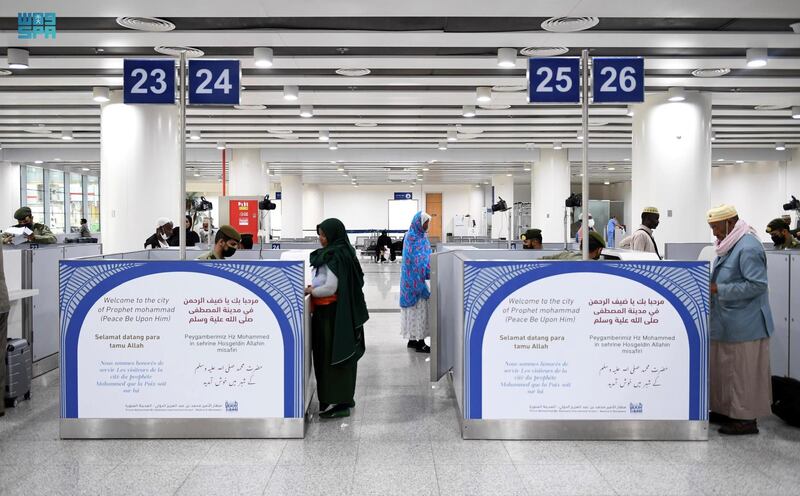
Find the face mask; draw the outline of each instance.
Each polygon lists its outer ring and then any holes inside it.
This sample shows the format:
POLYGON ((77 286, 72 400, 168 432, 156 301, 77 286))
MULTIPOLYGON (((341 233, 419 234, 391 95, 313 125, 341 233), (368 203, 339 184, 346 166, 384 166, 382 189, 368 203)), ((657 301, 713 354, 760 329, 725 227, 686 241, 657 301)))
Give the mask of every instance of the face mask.
POLYGON ((595 223, 594 219, 589 219, 588 221, 589 229, 594 228, 595 224, 595 223))
POLYGON ((232 257, 238 249, 229 247, 225 246, 227 247, 223 250, 223 257, 228 258, 232 257))
POLYGON ((786 238, 783 236, 772 236, 772 240, 775 246, 779 246, 785 244, 786 238))

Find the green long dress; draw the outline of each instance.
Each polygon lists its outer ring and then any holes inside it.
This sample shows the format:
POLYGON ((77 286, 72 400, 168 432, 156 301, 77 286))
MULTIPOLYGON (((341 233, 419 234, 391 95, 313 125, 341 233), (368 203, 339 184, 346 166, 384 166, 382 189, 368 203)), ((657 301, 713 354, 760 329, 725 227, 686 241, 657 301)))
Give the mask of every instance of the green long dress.
POLYGON ((311 253, 311 265, 316 268, 326 266, 338 279, 337 302, 315 307, 312 317, 312 354, 317 385, 317 392, 321 410, 333 404, 353 406, 357 372, 357 363, 365 351, 365 346, 363 325, 369 318, 363 292, 363 273, 355 251, 350 243, 343 223, 337 219, 327 219, 317 227, 318 232, 324 232, 328 241, 328 245, 311 253))

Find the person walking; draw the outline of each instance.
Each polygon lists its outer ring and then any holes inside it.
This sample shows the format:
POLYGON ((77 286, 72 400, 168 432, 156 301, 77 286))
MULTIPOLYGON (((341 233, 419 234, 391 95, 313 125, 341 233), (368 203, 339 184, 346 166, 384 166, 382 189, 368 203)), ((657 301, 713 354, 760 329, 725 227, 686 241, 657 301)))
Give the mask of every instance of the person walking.
POLYGON ((711 276, 710 337, 710 422, 722 424, 719 433, 731 435, 758 434, 757 418, 771 414, 770 339, 774 326, 769 303, 766 254, 755 230, 738 217, 736 209, 730 205, 723 205, 708 211, 707 220, 716 240, 716 258, 711 276))
POLYGON ((357 375, 357 362, 365 354, 364 325, 369 318, 363 291, 364 275, 355 251, 350 243, 344 224, 338 219, 330 218, 317 225, 317 232, 322 247, 311 253, 310 262, 315 271, 312 283, 304 292, 311 296, 312 320, 312 355, 317 387, 317 396, 319 401, 320 417, 324 419, 348 417, 355 404, 354 399, 357 375))
POLYGON ((408 340, 407 347, 423 353, 430 353, 431 349, 425 342, 425 338, 429 336, 428 322, 430 290, 427 282, 430 278, 430 265, 431 247, 427 232, 431 218, 429 214, 419 211, 414 217, 405 238, 402 256, 402 267, 400 287, 401 325, 401 335, 408 340))

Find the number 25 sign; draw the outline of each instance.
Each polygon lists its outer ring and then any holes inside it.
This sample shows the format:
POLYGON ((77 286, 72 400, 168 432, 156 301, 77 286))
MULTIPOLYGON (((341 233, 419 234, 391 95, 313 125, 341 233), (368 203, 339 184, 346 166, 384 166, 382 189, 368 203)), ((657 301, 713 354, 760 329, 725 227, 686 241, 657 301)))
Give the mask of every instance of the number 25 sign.
POLYGON ((571 57, 552 57, 550 58, 530 58, 528 68, 529 90, 529 103, 580 103, 580 59, 571 57))
MULTIPOLYGON (((644 101, 644 59, 640 57, 593 57, 592 62, 592 95, 594 103, 635 103, 644 101)), ((529 58, 528 76, 529 84, 529 103, 580 103, 580 59, 575 57, 554 57, 550 58, 529 58)))

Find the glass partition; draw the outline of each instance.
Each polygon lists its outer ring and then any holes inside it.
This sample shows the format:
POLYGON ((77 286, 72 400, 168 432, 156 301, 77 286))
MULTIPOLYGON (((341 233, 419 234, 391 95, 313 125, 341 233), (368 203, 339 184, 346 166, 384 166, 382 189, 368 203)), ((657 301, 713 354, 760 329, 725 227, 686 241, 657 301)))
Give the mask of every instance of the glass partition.
POLYGON ((25 167, 25 175, 24 198, 22 203, 30 208, 35 222, 46 222, 45 211, 45 198, 44 175, 44 169, 37 167, 25 167))
POLYGON ((49 198, 49 212, 48 225, 53 233, 65 233, 66 225, 65 180, 65 176, 64 172, 56 170, 48 170, 49 198))
POLYGON ((80 228, 80 219, 84 217, 83 204, 83 175, 73 173, 69 175, 70 179, 69 194, 69 206, 70 210, 69 215, 70 222, 69 223, 71 232, 78 232, 80 228))
POLYGON ((86 194, 87 198, 87 217, 89 228, 92 233, 100 232, 100 188, 99 177, 93 176, 87 176, 87 190, 86 194))

